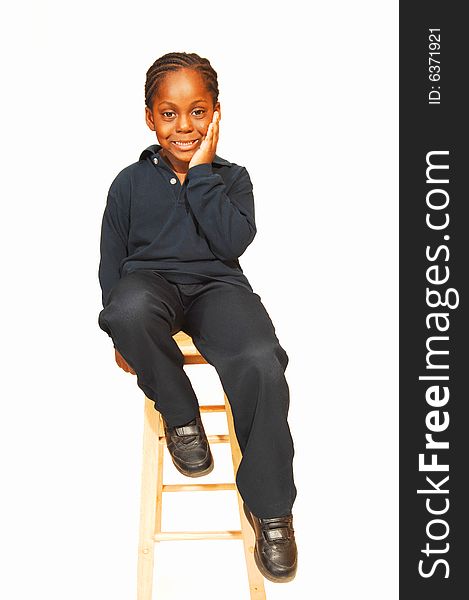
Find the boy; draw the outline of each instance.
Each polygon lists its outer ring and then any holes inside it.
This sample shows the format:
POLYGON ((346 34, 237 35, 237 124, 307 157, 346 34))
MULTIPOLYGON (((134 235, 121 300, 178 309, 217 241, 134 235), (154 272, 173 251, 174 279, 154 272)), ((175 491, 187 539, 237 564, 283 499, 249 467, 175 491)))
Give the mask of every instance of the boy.
POLYGON ((247 170, 216 155, 221 112, 216 74, 208 60, 194 54, 170 53, 158 59, 146 73, 146 122, 159 141, 145 150, 138 161, 119 172, 110 188, 102 225, 99 276, 103 294, 103 309, 99 316, 99 326, 113 339, 118 365, 137 375, 137 383, 163 417, 168 448, 175 466, 186 475, 196 478, 213 470, 213 459, 201 420, 198 401, 183 367, 184 358, 172 336, 181 329, 191 336, 202 356, 216 368, 232 409, 236 434, 243 457, 235 479, 249 520, 256 533, 255 560, 261 572, 271 581, 291 581, 297 572, 297 553, 291 511, 296 495, 292 466, 294 448, 288 424, 289 392, 284 374, 289 358, 278 341, 272 322, 237 261, 256 235, 252 186, 247 170))

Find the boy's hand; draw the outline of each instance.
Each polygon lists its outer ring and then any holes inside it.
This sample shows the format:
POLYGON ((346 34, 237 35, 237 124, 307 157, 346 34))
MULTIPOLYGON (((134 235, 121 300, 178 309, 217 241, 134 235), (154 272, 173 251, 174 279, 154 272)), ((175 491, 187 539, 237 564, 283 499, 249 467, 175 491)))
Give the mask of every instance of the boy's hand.
POLYGON ((119 352, 115 348, 115 358, 116 362, 120 368, 121 368, 125 371, 134 375, 135 375, 135 371, 131 368, 119 352))
POLYGON ((218 111, 215 111, 211 122, 208 127, 206 135, 202 141, 199 148, 196 151, 191 159, 188 167, 189 169, 195 165, 207 163, 211 164, 215 155, 219 136, 219 115, 218 111))

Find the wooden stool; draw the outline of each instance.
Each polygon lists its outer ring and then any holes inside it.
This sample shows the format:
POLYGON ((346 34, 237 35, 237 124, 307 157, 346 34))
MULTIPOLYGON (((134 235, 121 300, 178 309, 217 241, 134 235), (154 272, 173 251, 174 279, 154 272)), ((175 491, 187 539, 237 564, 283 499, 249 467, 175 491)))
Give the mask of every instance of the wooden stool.
MULTIPOLYGON (((138 555, 137 600, 152 600, 154 556, 154 543, 169 540, 203 540, 208 539, 243 540, 251 600, 265 600, 264 580, 254 561, 254 553, 255 538, 254 533, 244 514, 243 501, 234 483, 194 484, 184 484, 164 485, 163 480, 163 469, 164 447, 166 442, 161 414, 155 410, 154 402, 145 396, 144 406, 143 460, 142 469, 140 530, 138 555), (193 531, 165 532, 161 531, 162 510, 162 492, 205 491, 216 491, 218 490, 236 490, 241 526, 241 530, 229 531, 193 531)), ((235 477, 242 457, 235 433, 231 409, 226 394, 224 394, 225 405, 200 405, 200 413, 226 411, 229 435, 207 435, 209 443, 230 443, 235 477)), ((185 357, 185 364, 207 364, 194 345, 191 338, 183 332, 179 332, 174 338, 185 357)))

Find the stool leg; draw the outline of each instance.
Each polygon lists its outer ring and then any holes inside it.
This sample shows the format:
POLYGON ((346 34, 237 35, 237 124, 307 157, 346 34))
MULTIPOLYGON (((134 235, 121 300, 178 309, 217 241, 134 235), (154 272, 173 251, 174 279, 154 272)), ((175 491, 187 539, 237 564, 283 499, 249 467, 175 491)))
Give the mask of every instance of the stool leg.
MULTIPOLYGON (((258 570, 254 557, 255 535, 245 515, 243 508, 243 499, 237 490, 238 505, 243 537, 243 541, 249 584, 251 600, 266 600, 263 575, 258 570)), ((232 458, 235 477, 242 457, 242 454, 236 436, 232 412, 226 393, 224 397, 231 448, 232 458)))
MULTIPOLYGON (((161 533, 162 511, 162 501, 163 479, 163 463, 165 443, 164 437, 158 442, 157 455, 157 474, 156 497, 156 509, 154 533, 161 533)), ((157 439, 159 440, 160 436, 164 436, 164 427, 161 413, 158 413, 157 426, 157 439)))
POLYGON ((153 401, 145 397, 144 402, 143 458, 142 463, 141 488, 141 501, 137 583, 137 600, 151 600, 152 594, 154 559, 154 543, 155 521, 157 509, 157 503, 161 505, 161 495, 157 499, 158 475, 159 471, 158 467, 161 451, 161 446, 158 439, 159 425, 159 414, 155 409, 153 401))

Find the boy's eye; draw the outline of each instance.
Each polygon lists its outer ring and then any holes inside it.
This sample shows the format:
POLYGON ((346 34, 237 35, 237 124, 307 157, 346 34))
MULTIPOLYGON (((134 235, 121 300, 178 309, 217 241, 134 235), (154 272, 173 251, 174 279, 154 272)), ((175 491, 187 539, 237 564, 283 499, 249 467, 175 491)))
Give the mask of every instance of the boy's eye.
POLYGON ((193 112, 198 114, 195 116, 201 116, 205 111, 202 109, 195 109, 193 112))
POLYGON ((167 118, 171 117, 172 114, 174 114, 173 111, 166 111, 162 113, 164 117, 169 117, 167 118))

